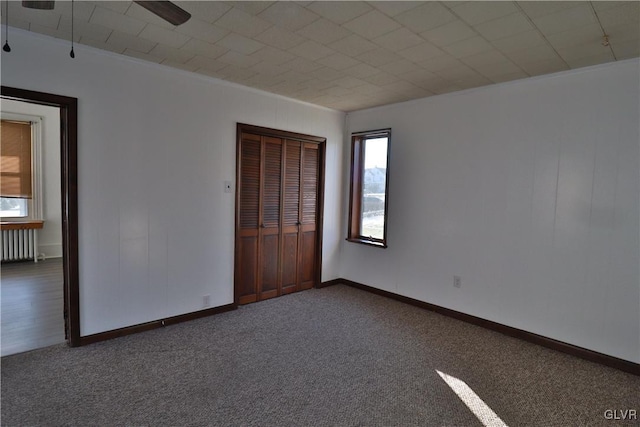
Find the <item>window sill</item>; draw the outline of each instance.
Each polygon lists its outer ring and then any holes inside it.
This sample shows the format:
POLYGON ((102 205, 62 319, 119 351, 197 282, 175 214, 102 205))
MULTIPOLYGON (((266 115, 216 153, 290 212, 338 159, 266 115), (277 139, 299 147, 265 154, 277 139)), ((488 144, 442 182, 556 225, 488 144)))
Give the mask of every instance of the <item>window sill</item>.
POLYGON ((44 220, 23 220, 25 219, 17 220, 18 219, 9 221, 8 219, 3 219, 0 223, 2 231, 3 230, 31 229, 43 229, 44 220))
POLYGON ((385 243, 361 238, 347 238, 346 240, 353 243, 363 244, 365 245, 372 246, 380 248, 385 248, 389 247, 385 243))

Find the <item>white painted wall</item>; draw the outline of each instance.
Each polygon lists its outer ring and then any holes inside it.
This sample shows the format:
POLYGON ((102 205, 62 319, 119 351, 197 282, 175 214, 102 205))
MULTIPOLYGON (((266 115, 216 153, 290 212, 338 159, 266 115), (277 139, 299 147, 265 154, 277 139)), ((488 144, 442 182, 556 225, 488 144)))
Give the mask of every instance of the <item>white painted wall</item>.
POLYGON ((81 330, 82 336, 203 309, 203 295, 211 295, 211 307, 233 302, 234 194, 223 193, 223 181, 235 181, 236 122, 240 122, 327 137, 327 161, 322 281, 337 278, 341 234, 342 188, 341 182, 344 114, 154 64, 147 63, 77 45, 75 59, 68 58, 69 45, 61 41, 11 28, 11 54, 2 53, 2 85, 78 97, 79 219, 81 330))
MULTIPOLYGON (((388 238, 389 248, 385 250, 344 242, 340 275, 345 278, 539 334, 634 362, 640 362, 639 195, 640 191, 639 138, 639 60, 631 60, 348 114, 348 132, 392 127, 388 238), (453 275, 462 277, 462 288, 453 288, 453 275)), ((350 153, 345 143, 343 175, 346 180, 350 153)))
POLYGON ((57 258, 62 257, 62 231, 61 208, 61 180, 60 145, 60 130, 59 109, 54 107, 40 105, 10 100, 1 100, 0 105, 2 112, 38 116, 42 118, 41 141, 42 196, 42 211, 44 222, 43 228, 37 231, 38 235, 38 254, 42 254, 47 258, 57 258))
POLYGON ((233 298, 233 195, 223 193, 223 180, 235 180, 235 122, 241 122, 328 137, 322 280, 343 277, 636 362, 640 362, 639 207, 639 66, 633 60, 350 114, 347 131, 393 127, 388 250, 344 242, 349 146, 343 143, 344 114, 79 46, 75 60, 70 60, 66 43, 12 28, 12 53, 2 55, 2 84, 79 98, 79 181, 81 330, 86 335, 202 309, 202 295, 211 295, 212 307, 230 303, 233 298), (454 273, 462 277, 462 289, 452 288, 454 273))

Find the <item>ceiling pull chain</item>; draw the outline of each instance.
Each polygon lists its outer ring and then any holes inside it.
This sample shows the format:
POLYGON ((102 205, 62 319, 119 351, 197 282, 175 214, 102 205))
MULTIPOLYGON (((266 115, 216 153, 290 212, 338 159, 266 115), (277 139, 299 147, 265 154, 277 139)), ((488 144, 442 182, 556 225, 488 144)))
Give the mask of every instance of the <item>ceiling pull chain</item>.
POLYGON ((5 43, 2 49, 3 49, 4 52, 11 52, 11 49, 8 43, 8 5, 9 1, 5 0, 5 43))
POLYGON ((75 58, 74 47, 74 0, 71 0, 71 9, 72 7, 71 16, 71 47, 70 56, 71 58, 75 58))

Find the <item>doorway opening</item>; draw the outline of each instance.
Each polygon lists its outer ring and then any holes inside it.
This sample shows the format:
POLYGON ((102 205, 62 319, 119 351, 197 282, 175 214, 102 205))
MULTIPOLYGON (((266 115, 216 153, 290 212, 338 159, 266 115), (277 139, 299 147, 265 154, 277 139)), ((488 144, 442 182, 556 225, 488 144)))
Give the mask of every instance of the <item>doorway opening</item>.
POLYGON ((59 109, 60 155, 60 186, 62 245, 63 307, 64 326, 65 338, 68 344, 73 347, 80 345, 79 275, 78 262, 78 208, 77 185, 77 99, 70 97, 3 86, 1 86, 1 96, 3 100, 12 100, 52 107, 59 109))
POLYGON ((0 348, 2 356, 18 353, 65 342, 63 289, 60 151, 60 108, 4 99, 1 110, 1 126, 0 209, 2 235, 1 260, 2 342, 0 348))

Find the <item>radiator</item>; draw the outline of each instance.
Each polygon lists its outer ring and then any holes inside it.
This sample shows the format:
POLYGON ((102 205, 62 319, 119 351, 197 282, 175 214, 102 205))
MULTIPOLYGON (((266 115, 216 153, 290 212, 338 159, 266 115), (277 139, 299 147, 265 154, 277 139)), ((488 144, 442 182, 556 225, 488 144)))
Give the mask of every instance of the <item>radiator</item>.
POLYGON ((2 262, 11 261, 27 260, 31 259, 37 262, 37 237, 35 229, 11 229, 9 230, 2 230, 1 238, 2 240, 2 262))

